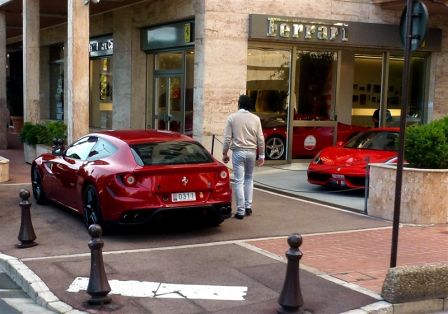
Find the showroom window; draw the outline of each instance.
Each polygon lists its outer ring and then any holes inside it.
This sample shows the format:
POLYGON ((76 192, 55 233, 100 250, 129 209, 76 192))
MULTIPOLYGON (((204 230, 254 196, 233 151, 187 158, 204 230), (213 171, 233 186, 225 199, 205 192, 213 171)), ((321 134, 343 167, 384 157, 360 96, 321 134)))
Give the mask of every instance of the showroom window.
MULTIPOLYGON (((352 123, 358 125, 373 126, 372 115, 376 109, 382 108, 388 112, 384 117, 384 121, 380 121, 380 126, 399 126, 401 113, 402 83, 402 77, 404 62, 403 56, 395 54, 391 54, 385 53, 384 55, 374 54, 355 54, 354 61, 354 81, 353 86, 352 119, 352 123), (387 89, 382 86, 387 84, 387 89)), ((427 96, 425 92, 426 82, 426 67, 427 59, 423 56, 413 56, 410 62, 409 93, 408 97, 409 101, 407 116, 407 123, 421 123, 425 121, 425 100, 427 96)))
POLYGON ((264 48, 249 48, 248 53, 247 80, 247 93, 251 98, 254 106, 253 111, 257 113, 263 121, 275 119, 284 119, 286 122, 288 104, 289 82, 291 58, 291 52, 288 50, 283 50, 264 48))
POLYGON ((110 56, 91 59, 90 64, 90 126, 91 128, 102 129, 112 129, 113 93, 112 88, 113 84, 112 75, 113 71, 113 61, 111 56, 110 56))
POLYGON ((49 104, 50 114, 49 118, 52 120, 64 120, 64 52, 63 45, 54 45, 56 46, 51 46, 49 51, 50 55, 50 95, 49 104))

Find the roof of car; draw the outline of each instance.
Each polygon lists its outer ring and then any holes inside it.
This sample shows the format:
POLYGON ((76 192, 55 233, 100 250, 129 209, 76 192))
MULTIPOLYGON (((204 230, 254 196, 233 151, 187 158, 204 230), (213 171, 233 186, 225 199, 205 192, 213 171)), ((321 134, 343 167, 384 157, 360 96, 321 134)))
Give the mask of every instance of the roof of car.
POLYGON ((129 144, 133 144, 145 142, 157 141, 171 141, 175 140, 182 141, 195 141, 190 137, 180 133, 169 131, 162 130, 144 129, 137 130, 112 130, 96 132, 98 134, 102 134, 114 137, 119 139, 129 144))

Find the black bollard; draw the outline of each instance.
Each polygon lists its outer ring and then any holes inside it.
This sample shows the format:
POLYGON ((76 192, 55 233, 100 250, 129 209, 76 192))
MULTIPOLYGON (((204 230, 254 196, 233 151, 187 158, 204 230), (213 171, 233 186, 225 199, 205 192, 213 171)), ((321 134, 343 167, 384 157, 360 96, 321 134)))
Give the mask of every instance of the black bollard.
POLYGON ((287 269, 283 288, 280 294, 278 302, 279 306, 277 310, 277 314, 304 313, 303 305, 304 305, 303 299, 300 287, 299 268, 299 262, 302 256, 302 252, 298 249, 302 243, 302 237, 298 234, 293 234, 288 237, 288 243, 290 247, 285 254, 287 258, 287 269))
POLYGON ((27 248, 32 247, 38 245, 34 241, 36 238, 31 219, 30 210, 31 204, 28 200, 30 196, 30 192, 25 189, 21 189, 19 193, 21 200, 19 204, 21 208, 21 224, 18 239, 21 242, 15 246, 18 248, 27 248))
POLYGON ((91 267, 89 281, 87 289, 87 293, 92 297, 87 301, 91 305, 100 305, 107 304, 111 302, 111 298, 107 296, 111 289, 106 276, 103 259, 102 253, 102 249, 104 245, 104 241, 100 238, 102 233, 102 229, 100 225, 94 224, 89 226, 88 231, 92 238, 89 242, 88 245, 91 250, 91 267))

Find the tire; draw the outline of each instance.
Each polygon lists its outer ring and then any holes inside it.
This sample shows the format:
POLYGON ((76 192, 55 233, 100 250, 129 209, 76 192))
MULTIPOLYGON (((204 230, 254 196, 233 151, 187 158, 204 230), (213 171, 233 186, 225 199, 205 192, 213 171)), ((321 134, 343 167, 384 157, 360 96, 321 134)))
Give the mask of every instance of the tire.
POLYGON ((265 140, 265 155, 266 159, 274 160, 278 160, 285 159, 286 149, 286 144, 285 139, 279 136, 274 135, 270 137, 265 140))
POLYGON ((36 165, 33 165, 31 171, 32 189, 34 198, 38 204, 45 204, 47 200, 42 184, 42 177, 36 165))
POLYGON ((103 234, 104 232, 105 226, 102 218, 98 192, 93 185, 89 184, 85 189, 83 195, 83 221, 86 228, 88 229, 90 225, 95 224, 100 225, 103 229, 103 234))

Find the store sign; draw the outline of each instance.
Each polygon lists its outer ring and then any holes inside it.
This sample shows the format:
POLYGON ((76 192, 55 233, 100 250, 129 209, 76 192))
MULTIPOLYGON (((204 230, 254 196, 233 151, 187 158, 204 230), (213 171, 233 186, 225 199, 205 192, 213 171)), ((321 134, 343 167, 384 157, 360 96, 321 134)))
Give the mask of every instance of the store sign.
POLYGON ((141 46, 142 50, 154 50, 172 48, 189 46, 194 45, 194 28, 195 24, 194 21, 185 21, 142 29, 141 34, 141 46))
POLYGON ((338 39, 341 41, 348 41, 348 24, 340 23, 329 23, 327 24, 315 22, 308 22, 295 19, 288 19, 273 17, 267 17, 268 25, 268 29, 267 36, 270 37, 293 38, 302 39, 315 39, 323 41, 333 41, 338 39))
POLYGON ((111 55, 113 54, 113 38, 108 36, 109 37, 103 37, 92 39, 90 41, 89 47, 89 51, 90 57, 95 57, 111 55))
MULTIPOLYGON (((374 23, 352 22, 294 17, 253 14, 249 14, 249 40, 280 42, 286 42, 292 44, 300 43, 344 47, 362 47, 394 49, 402 49, 399 29, 399 25, 374 23)), ((427 51, 441 51, 442 29, 430 28, 427 33, 424 44, 420 49, 427 51)))

